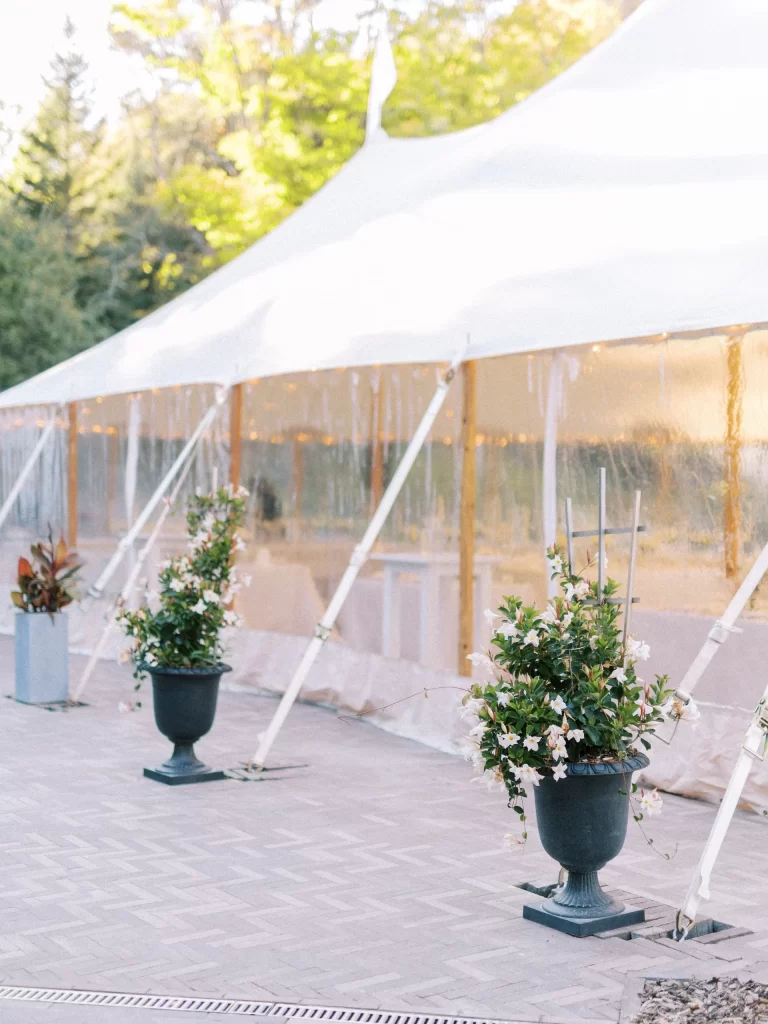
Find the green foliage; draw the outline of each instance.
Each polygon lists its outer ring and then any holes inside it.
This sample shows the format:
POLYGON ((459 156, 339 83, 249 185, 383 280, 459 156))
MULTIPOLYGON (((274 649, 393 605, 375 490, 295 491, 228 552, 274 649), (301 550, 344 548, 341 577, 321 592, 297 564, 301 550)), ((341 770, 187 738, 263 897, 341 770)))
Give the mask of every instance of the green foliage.
POLYGON ((15 608, 30 613, 48 612, 51 616, 70 604, 77 598, 77 574, 82 567, 75 552, 70 551, 63 537, 55 544, 50 529, 48 544, 41 541, 31 547, 32 562, 22 556, 18 563, 17 578, 19 590, 10 593, 15 608))
POLYGON ((0 204, 0 388, 6 388, 44 370, 55 362, 74 354, 93 343, 99 337, 97 326, 78 305, 77 296, 80 279, 80 267, 67 251, 66 240, 61 227, 53 223, 37 223, 8 203, 0 204))
POLYGON ((557 578, 561 592, 542 612, 510 596, 499 609, 501 624, 494 627, 492 657, 478 653, 470 659, 486 671, 488 682, 474 685, 463 706, 474 721, 472 759, 491 786, 504 785, 515 808, 520 808, 527 784, 538 785, 544 772, 552 772, 556 780, 565 777, 567 761, 621 761, 640 746, 649 747, 648 739, 661 721, 693 714, 674 699, 666 676, 657 677, 655 683, 644 682, 637 673, 637 663, 648 658, 648 646, 632 637, 624 644, 618 622, 622 607, 616 598, 618 585, 610 579, 599 594, 597 584, 572 571, 556 546, 548 551, 553 578, 557 578))
POLYGON ((223 629, 236 627, 240 622, 236 613, 228 608, 240 587, 233 564, 235 552, 243 545, 236 530, 243 524, 247 493, 243 488, 235 492, 228 486, 208 495, 196 495, 188 501, 187 523, 190 540, 187 553, 170 560, 162 566, 159 575, 159 591, 156 610, 147 605, 135 611, 121 610, 118 620, 127 636, 133 639, 132 657, 139 675, 146 667, 159 666, 184 668, 220 665, 223 655, 221 635, 223 629))

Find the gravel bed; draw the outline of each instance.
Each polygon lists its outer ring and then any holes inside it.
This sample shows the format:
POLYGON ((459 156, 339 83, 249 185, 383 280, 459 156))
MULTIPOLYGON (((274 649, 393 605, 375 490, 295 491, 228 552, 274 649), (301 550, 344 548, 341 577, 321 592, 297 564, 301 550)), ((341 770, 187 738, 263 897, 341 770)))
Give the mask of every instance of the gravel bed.
POLYGON ((768 986, 749 980, 743 981, 733 978, 716 978, 709 980, 646 980, 641 999, 641 1008, 635 1020, 637 1024, 725 1024, 768 1024, 768 986))

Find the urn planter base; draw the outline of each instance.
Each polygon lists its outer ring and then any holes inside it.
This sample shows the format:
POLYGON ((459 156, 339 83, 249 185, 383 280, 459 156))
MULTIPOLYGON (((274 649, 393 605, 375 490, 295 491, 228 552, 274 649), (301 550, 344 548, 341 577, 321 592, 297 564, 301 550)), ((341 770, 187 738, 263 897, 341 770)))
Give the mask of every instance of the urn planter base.
POLYGON ((144 768, 143 773, 144 777, 169 785, 177 786, 210 781, 221 781, 227 779, 227 775, 223 771, 205 766, 201 771, 184 774, 171 773, 164 765, 157 768, 144 768))
MULTIPOLYGON (((594 886, 599 893, 600 906, 589 906, 569 905, 556 902, 554 897, 547 899, 540 903, 526 903, 522 910, 523 918, 527 921, 534 921, 539 925, 582 938, 587 935, 595 935, 599 932, 608 932, 615 928, 627 928, 633 925, 641 925, 645 920, 645 910, 617 902, 604 893, 597 883, 597 872, 589 872, 594 874, 594 886)), ((583 879, 579 879, 573 889, 583 889, 583 879)), ((558 898, 566 894, 569 887, 567 884, 558 898)), ((587 883, 587 888, 593 889, 591 878, 587 883)))

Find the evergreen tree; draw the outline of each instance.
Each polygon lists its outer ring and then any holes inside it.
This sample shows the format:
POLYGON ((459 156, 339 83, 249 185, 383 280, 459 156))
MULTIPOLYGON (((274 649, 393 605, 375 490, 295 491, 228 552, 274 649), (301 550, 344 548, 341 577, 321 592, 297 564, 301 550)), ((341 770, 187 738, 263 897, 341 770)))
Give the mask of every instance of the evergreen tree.
POLYGON ((91 125, 93 111, 87 80, 88 65, 74 46, 75 28, 68 18, 65 25, 65 37, 69 45, 65 53, 56 55, 51 65, 51 77, 45 80, 46 92, 35 119, 23 133, 11 185, 21 208, 34 219, 44 219, 60 224, 67 251, 78 256, 84 255, 92 241, 88 231, 93 227, 96 197, 95 190, 102 173, 96 154, 103 132, 102 124, 91 125))

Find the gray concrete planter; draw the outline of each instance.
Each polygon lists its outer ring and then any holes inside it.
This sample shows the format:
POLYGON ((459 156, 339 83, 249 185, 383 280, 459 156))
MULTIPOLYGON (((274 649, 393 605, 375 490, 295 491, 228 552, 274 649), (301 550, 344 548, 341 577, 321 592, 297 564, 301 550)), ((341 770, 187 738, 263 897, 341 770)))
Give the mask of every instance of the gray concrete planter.
POLYGON ((44 612, 31 612, 17 611, 15 617, 15 695, 17 700, 30 704, 45 704, 65 702, 68 698, 69 685, 68 664, 68 616, 61 612, 50 615, 44 612))
POLYGON ((549 773, 534 790, 538 831, 544 850, 569 872, 564 887, 539 905, 524 908, 524 917, 573 935, 582 936, 639 923, 644 920, 644 911, 618 903, 602 890, 598 880, 598 872, 621 851, 625 841, 630 808, 629 799, 633 772, 647 766, 648 758, 642 752, 620 762, 569 764, 567 777, 556 782, 549 773))

